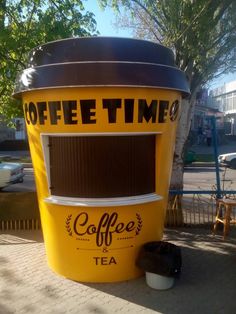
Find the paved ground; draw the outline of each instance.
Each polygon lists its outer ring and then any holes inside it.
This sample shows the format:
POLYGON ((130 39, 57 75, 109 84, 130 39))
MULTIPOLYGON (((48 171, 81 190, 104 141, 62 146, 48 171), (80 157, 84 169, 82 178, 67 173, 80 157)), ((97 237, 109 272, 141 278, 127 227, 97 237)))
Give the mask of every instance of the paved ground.
POLYGON ((236 282, 236 229, 232 229, 230 236, 224 243, 220 235, 213 237, 208 229, 185 228, 187 229, 166 230, 164 238, 182 247, 183 266, 181 278, 176 281, 175 285, 172 289, 164 291, 153 290, 146 285, 144 277, 126 282, 107 284, 89 284, 74 282, 54 274, 47 266, 43 240, 40 232, 30 232, 4 233, 0 234, 0 314, 21 313, 48 313, 52 314, 69 313, 97 313, 101 314, 120 313, 135 313, 192 314, 236 314, 235 292, 236 282))

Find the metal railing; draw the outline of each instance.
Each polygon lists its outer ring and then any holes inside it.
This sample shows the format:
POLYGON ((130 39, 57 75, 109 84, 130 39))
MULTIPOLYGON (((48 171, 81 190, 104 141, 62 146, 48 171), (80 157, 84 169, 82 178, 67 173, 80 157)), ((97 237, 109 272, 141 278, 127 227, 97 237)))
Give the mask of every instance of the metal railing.
POLYGON ((16 220, 10 219, 12 220, 0 220, 0 229, 1 231, 12 230, 40 230, 41 228, 41 224, 40 220, 36 219, 24 219, 16 220))
MULTIPOLYGON (((214 157, 215 162, 216 184, 212 188, 212 190, 170 190, 169 192, 170 194, 166 217, 166 226, 196 225, 205 224, 212 224, 215 222, 216 208, 216 200, 225 197, 229 198, 236 199, 236 191, 230 190, 225 190, 224 183, 221 188, 220 172, 218 158, 218 148, 217 139, 216 124, 215 117, 211 116, 213 117, 209 117, 209 121, 211 124, 213 141, 214 157)), ((233 208, 232 217, 235 218, 235 208, 233 208)), ((226 167, 223 176, 225 180, 226 171, 226 167)))
MULTIPOLYGON (((168 204, 166 216, 166 220, 165 225, 169 227, 174 227, 184 225, 195 225, 214 224, 215 220, 216 212, 216 203, 217 195, 215 191, 170 191, 172 195, 171 200, 168 204)), ((236 199, 236 191, 221 191, 221 196, 227 196, 227 198, 236 199)), ((235 219, 236 215, 236 208, 233 208, 232 214, 232 218, 235 219)))

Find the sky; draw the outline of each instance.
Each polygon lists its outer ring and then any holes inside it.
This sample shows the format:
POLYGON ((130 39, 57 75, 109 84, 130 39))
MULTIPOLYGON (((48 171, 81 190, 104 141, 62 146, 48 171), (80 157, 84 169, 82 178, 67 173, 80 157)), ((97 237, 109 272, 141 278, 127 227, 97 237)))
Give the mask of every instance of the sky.
MULTIPOLYGON (((100 33, 100 36, 104 36, 127 37, 133 37, 132 34, 131 30, 127 29, 121 29, 117 28, 114 24, 116 19, 114 11, 111 8, 101 9, 99 5, 97 0, 88 0, 83 2, 85 9, 93 13, 94 13, 96 22, 97 22, 97 28, 100 33)), ((209 83, 209 89, 213 89, 223 85, 231 81, 236 80, 236 73, 231 73, 233 74, 224 75, 217 79, 209 83)))
POLYGON ((97 28, 100 33, 100 36, 106 36, 125 37, 133 37, 131 32, 132 31, 128 30, 117 29, 114 24, 116 18, 113 9, 109 8, 102 9, 99 5, 97 0, 87 0, 83 2, 85 9, 93 13, 94 13, 96 22, 97 22, 97 28))

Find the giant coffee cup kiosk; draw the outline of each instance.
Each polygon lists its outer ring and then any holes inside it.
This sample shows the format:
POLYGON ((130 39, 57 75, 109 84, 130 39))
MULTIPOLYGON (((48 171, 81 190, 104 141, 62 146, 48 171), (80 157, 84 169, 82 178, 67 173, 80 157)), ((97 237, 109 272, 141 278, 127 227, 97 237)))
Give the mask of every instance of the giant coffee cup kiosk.
POLYGON ((163 46, 147 41, 131 39, 93 37, 91 38, 75 38, 51 42, 36 48, 30 54, 28 67, 19 75, 14 96, 22 98, 25 118, 34 170, 41 218, 48 262, 49 266, 56 272, 70 279, 87 282, 111 282, 131 279, 141 275, 141 271, 135 265, 135 260, 142 245, 146 242, 158 240, 162 238, 175 139, 176 125, 180 110, 181 97, 189 92, 185 76, 175 65, 172 51, 163 46))

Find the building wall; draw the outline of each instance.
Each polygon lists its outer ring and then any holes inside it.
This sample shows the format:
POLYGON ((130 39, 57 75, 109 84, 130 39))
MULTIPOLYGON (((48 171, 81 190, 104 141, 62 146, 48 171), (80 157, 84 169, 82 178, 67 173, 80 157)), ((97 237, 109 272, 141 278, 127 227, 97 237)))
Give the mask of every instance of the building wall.
POLYGON ((27 139, 27 135, 24 118, 18 118, 14 119, 13 123, 14 123, 16 127, 14 128, 12 128, 8 127, 3 118, 0 115, 0 142, 2 142, 6 140, 25 140, 27 139))
POLYGON ((1 115, 0 118, 0 142, 2 142, 6 140, 16 139, 15 138, 15 130, 13 128, 9 128, 2 117, 1 115))
POLYGON ((236 81, 232 81, 218 88, 214 89, 210 92, 210 96, 212 99, 213 104, 216 105, 218 110, 223 111, 225 115, 232 114, 236 114, 236 81))
POLYGON ((224 113, 226 123, 230 123, 230 131, 231 135, 236 135, 236 80, 231 82, 227 83, 220 87, 212 90, 210 93, 211 102, 221 111, 224 113))

